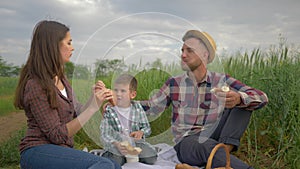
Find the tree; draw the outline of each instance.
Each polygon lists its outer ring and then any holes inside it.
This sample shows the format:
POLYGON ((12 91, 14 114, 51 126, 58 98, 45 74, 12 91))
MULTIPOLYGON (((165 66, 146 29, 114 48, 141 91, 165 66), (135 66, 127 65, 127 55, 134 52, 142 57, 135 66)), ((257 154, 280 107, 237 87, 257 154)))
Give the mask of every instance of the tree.
POLYGON ((88 66, 83 65, 79 64, 77 65, 73 65, 75 64, 71 62, 67 62, 65 65, 65 73, 68 78, 68 79, 72 79, 73 77, 75 78, 82 79, 86 79, 90 77, 91 73, 90 68, 89 70, 88 66))
POLYGON ((158 58, 151 64, 153 68, 161 68, 159 69, 163 68, 163 64, 160 58, 158 58))
POLYGON ((79 64, 77 65, 75 65, 74 72, 73 76, 79 79, 87 79, 91 76, 91 72, 88 66, 79 64))
POLYGON ((75 67, 73 63, 71 62, 67 62, 65 65, 65 73, 68 79, 71 79, 73 77, 74 67, 75 67))
POLYGON ((0 76, 9 77, 14 76, 18 76, 20 71, 20 67, 16 66, 15 66, 12 64, 8 64, 2 57, 1 55, 0 58, 0 76))
POLYGON ((98 59, 97 60, 95 63, 96 70, 95 68, 96 77, 99 77, 108 76, 116 72, 124 71, 127 66, 125 64, 123 60, 118 59, 108 60, 110 59, 106 59, 102 60, 98 59))

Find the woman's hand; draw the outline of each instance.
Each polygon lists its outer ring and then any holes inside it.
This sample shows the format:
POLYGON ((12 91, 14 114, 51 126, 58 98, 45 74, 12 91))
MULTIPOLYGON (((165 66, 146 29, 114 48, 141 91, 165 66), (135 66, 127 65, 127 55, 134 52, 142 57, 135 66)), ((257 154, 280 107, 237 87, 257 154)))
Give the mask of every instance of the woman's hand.
POLYGON ((110 99, 112 99, 113 95, 112 97, 112 93, 110 89, 103 88, 105 89, 99 90, 100 91, 95 90, 93 102, 91 105, 92 106, 96 108, 98 110, 100 108, 104 101, 106 101, 110 99))
POLYGON ((106 89, 104 84, 102 81, 98 81, 92 88, 92 94, 91 96, 85 105, 86 106, 83 106, 81 111, 82 111, 78 117, 67 123, 68 134, 70 137, 77 133, 88 120, 93 116, 95 112, 97 112, 105 100, 108 100, 112 98, 112 93, 110 90, 106 89))
POLYGON ((104 83, 103 82, 99 80, 92 88, 92 95, 89 102, 89 108, 93 110, 94 111, 98 111, 101 106, 102 105, 104 101, 111 99, 112 99, 112 94, 111 90, 106 88, 104 83))
MULTIPOLYGON (((96 93, 97 92, 101 90, 107 89, 105 86, 105 84, 101 81, 99 80, 95 85, 94 89, 96 93)), ((109 101, 109 103, 108 101, 109 105, 114 106, 115 106, 115 100, 112 98, 107 100, 109 101)), ((109 92, 111 92, 111 94, 113 94, 112 90, 108 89, 109 92)), ((107 104, 108 106, 108 104, 107 103, 104 108, 104 111, 107 104)))
POLYGON ((96 82, 98 83, 95 84, 95 88, 94 86, 96 92, 103 89, 106 89, 106 87, 104 83, 102 83, 104 82, 100 80, 96 82))

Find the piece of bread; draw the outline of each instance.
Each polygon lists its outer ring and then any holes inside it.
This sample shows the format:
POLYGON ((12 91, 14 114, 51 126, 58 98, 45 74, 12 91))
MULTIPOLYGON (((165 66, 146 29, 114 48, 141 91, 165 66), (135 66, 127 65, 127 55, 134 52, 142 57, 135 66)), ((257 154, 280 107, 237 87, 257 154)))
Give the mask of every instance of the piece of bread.
POLYGON ((231 89, 227 86, 222 86, 221 89, 223 92, 229 92, 230 90, 231 89))
POLYGON ((214 93, 218 90, 221 89, 222 92, 229 92, 230 90, 231 89, 227 86, 223 86, 220 88, 213 88, 209 91, 213 93, 214 93))
POLYGON ((127 141, 122 141, 124 142, 120 142, 121 147, 122 146, 125 146, 128 151, 128 154, 135 155, 140 154, 142 150, 140 147, 134 147, 127 141))
POLYGON ((143 150, 139 147, 133 147, 135 148, 133 149, 139 153, 143 152, 141 151, 143 150))

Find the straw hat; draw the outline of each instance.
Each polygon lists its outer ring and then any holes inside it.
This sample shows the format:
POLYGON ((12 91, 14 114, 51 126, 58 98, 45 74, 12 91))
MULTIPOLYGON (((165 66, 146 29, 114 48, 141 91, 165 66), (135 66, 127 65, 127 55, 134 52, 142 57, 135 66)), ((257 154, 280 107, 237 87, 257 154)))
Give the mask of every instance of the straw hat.
POLYGON ((209 34, 205 32, 201 32, 197 30, 190 30, 186 32, 182 39, 184 41, 190 38, 195 38, 199 39, 204 43, 208 50, 209 54, 208 63, 210 63, 214 60, 216 49, 216 44, 212 37, 209 34))

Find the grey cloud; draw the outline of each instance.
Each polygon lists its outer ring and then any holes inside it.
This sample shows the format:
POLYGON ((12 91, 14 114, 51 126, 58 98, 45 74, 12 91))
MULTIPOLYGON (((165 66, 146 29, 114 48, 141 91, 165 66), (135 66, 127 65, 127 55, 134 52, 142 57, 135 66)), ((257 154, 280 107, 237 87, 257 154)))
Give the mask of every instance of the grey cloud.
MULTIPOLYGON (((132 0, 128 1, 118 0, 96 0, 90 1, 76 0, 72 1, 58 0, 43 1, 35 0, 30 0, 24 1, 18 0, 0 1, 0 17, 2 22, 0 35, 1 39, 0 44, 0 55, 3 55, 8 60, 18 64, 25 61, 24 56, 28 53, 30 40, 33 28, 36 23, 43 19, 54 19, 62 22, 71 27, 71 34, 74 41, 74 45, 76 49, 73 56, 73 62, 77 58, 86 45, 90 46, 98 50, 98 54, 92 51, 87 55, 97 55, 105 53, 113 44, 132 34, 149 31, 165 34, 180 39, 183 34, 187 29, 196 28, 207 31, 215 38, 219 49, 235 50, 241 48, 250 49, 260 46, 268 46, 272 43, 277 43, 277 39, 280 32, 284 36, 292 43, 300 44, 298 29, 300 25, 299 21, 300 11, 300 1, 294 0, 270 0, 260 1, 256 0, 250 1, 223 0, 210 1, 188 0, 184 1, 180 0, 165 1, 157 0, 150 1, 142 0, 132 0), (126 16, 145 12, 152 12, 163 13, 158 17, 152 14, 147 17, 129 17, 125 19, 126 16), (101 29, 101 36, 94 37, 100 27, 101 29), (116 24, 111 22, 123 17, 123 19, 116 24), (90 40, 100 38, 97 40, 90 40)), ((133 43, 133 47, 137 47, 138 43, 133 43)))

